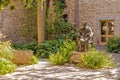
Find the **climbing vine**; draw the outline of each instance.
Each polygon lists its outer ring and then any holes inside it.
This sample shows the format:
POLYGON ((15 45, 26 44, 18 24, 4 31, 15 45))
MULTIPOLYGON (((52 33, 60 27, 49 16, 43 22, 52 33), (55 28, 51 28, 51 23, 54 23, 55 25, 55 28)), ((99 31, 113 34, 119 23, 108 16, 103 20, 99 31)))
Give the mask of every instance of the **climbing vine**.
POLYGON ((52 37, 52 39, 61 38, 71 38, 72 37, 74 33, 72 32, 74 32, 74 28, 73 27, 70 23, 66 22, 65 21, 63 17, 63 12, 66 6, 65 1, 61 0, 58 0, 54 1, 54 9, 53 7, 54 12, 50 12, 53 10, 48 9, 48 17, 46 19, 46 29, 45 27, 46 31, 46 37, 47 39, 51 39, 52 37))
POLYGON ((19 36, 24 38, 28 41, 32 41, 35 40, 36 42, 37 38, 37 23, 36 25, 37 21, 37 6, 35 1, 34 3, 30 4, 33 6, 27 9, 26 10, 24 17, 23 24, 23 26, 22 24, 18 30, 18 32, 19 36))
POLYGON ((21 1, 26 8, 28 8, 33 7, 33 3, 37 2, 35 1, 37 0, 0 0, 0 10, 2 10, 7 6, 9 6, 11 10, 15 9, 16 5, 16 1, 21 1))

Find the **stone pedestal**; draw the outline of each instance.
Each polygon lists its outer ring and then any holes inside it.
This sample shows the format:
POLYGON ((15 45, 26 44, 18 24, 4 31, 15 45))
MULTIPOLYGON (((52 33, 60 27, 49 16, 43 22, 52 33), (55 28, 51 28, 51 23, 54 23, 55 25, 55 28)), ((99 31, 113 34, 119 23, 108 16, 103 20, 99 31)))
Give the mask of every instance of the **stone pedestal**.
POLYGON ((85 54, 85 52, 81 52, 73 51, 71 52, 72 56, 70 59, 70 63, 79 63, 80 61, 80 56, 81 54, 85 54))

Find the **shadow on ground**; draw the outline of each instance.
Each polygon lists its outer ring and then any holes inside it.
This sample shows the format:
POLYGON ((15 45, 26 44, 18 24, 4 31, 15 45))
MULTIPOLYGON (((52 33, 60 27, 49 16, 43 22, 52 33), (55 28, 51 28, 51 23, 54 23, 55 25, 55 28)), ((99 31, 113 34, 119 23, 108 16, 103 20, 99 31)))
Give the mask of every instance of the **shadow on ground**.
POLYGON ((81 69, 76 67, 64 66, 51 66, 49 62, 45 60, 39 60, 41 61, 37 64, 25 67, 19 68, 14 72, 15 73, 5 75, 0 78, 0 80, 116 80, 120 75, 120 69, 119 67, 111 69, 107 69, 93 70, 89 70, 81 69))

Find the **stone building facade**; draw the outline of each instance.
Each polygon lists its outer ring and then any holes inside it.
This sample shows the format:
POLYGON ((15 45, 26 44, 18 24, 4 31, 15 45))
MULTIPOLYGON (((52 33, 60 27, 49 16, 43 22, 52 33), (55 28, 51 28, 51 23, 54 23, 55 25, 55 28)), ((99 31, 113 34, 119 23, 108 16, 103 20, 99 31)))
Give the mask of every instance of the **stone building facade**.
POLYGON ((68 21, 76 26, 78 26, 78 28, 82 27, 82 23, 85 21, 87 21, 88 24, 87 25, 91 27, 92 27, 93 30, 95 35, 94 34, 95 38, 94 39, 96 44, 99 45, 105 45, 107 40, 112 37, 120 35, 120 1, 118 0, 66 0, 67 6, 66 10, 64 11, 66 15, 67 13, 68 15, 68 21))
MULTIPOLYGON (((98 45, 104 45, 108 39, 109 38, 120 35, 120 1, 118 0, 65 0, 67 5, 67 6, 64 11, 65 12, 63 13, 68 15, 68 22, 69 22, 78 27, 78 30, 81 26, 82 28, 82 23, 85 21, 87 21, 88 24, 87 25, 91 27, 92 27, 93 30, 95 35, 94 40, 97 46, 98 45)), ((7 39, 9 39, 13 41, 18 41, 16 42, 24 41, 24 39, 19 37, 16 33, 17 33, 17 30, 16 30, 19 26, 23 24, 24 12, 25 12, 23 7, 21 3, 17 3, 17 7, 16 10, 11 11, 7 8, 3 11, 0 12, 0 31, 6 35, 7 39)))
POLYGON ((18 33, 17 34, 18 29, 22 24, 23 26, 24 14, 25 11, 23 5, 19 2, 17 2, 16 5, 17 5, 15 10, 10 10, 9 7, 6 7, 4 10, 0 11, 0 32, 7 37, 6 38, 5 40, 11 40, 13 42, 22 42, 26 40, 22 38, 20 38, 20 37, 18 33))

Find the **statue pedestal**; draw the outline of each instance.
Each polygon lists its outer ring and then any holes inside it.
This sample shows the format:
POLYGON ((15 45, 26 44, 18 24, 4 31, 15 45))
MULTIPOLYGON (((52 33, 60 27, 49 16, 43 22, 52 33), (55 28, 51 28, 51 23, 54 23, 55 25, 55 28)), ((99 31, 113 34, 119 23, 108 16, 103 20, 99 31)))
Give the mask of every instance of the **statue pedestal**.
POLYGON ((81 52, 73 51, 71 53, 72 55, 70 59, 70 63, 74 63, 75 64, 80 62, 80 56, 81 54, 85 54, 85 52, 81 52))

